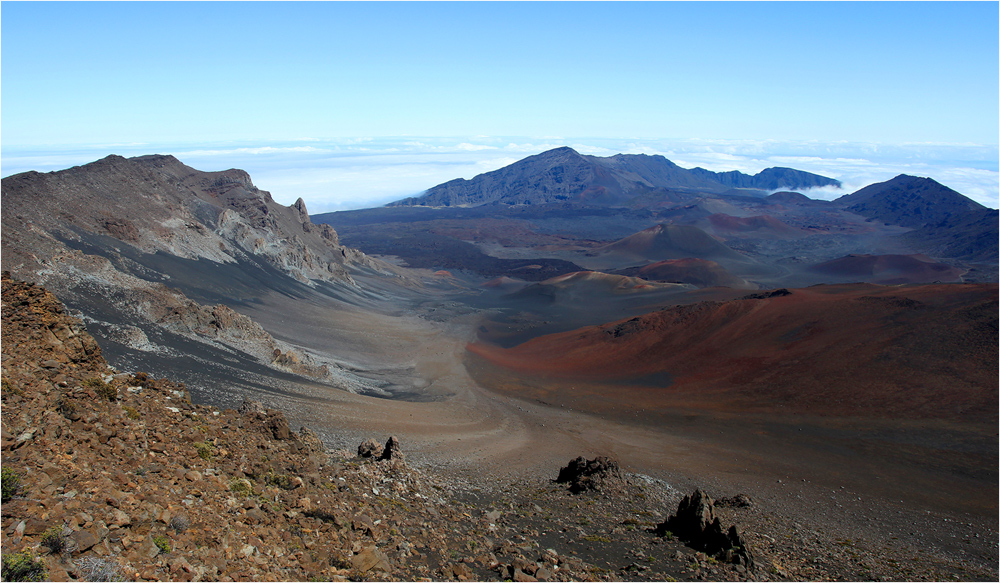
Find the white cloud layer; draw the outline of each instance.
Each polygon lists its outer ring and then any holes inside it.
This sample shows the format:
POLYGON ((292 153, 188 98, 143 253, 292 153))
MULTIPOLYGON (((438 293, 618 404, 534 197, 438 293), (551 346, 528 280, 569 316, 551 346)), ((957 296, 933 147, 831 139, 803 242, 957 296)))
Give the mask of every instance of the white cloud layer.
POLYGON ((500 168, 525 157, 561 146, 570 146, 582 154, 604 156, 622 153, 662 155, 685 168, 698 166, 715 171, 737 170, 751 174, 772 166, 786 166, 838 179, 844 184, 844 189, 812 189, 806 195, 829 200, 902 173, 929 177, 993 209, 1000 206, 1000 180, 998 147, 969 144, 899 144, 794 142, 771 140, 673 140, 531 137, 510 138, 484 136, 453 138, 407 136, 396 138, 363 137, 331 140, 303 138, 280 143, 200 144, 122 144, 57 149, 4 147, 0 159, 3 177, 28 170, 51 171, 87 163, 113 153, 128 156, 156 153, 171 153, 189 166, 206 171, 241 168, 249 172, 257 187, 270 191, 277 202, 289 205, 301 196, 312 213, 376 206, 419 193, 428 188, 456 178, 472 179, 475 175, 500 168))

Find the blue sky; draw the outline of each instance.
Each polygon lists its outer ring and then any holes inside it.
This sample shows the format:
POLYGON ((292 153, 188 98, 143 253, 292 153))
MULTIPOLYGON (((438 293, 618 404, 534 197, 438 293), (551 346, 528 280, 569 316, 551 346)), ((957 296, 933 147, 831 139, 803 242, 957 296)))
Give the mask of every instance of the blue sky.
POLYGON ((603 155, 627 150, 670 155, 717 170, 757 171, 777 160, 805 170, 820 168, 850 184, 909 170, 931 176, 991 206, 997 206, 1000 65, 997 2, 775 3, 586 2, 436 3, 191 3, 60 3, 4 1, 0 6, 2 98, 0 113, 0 160, 3 176, 28 169, 53 170, 111 154, 172 153, 201 170, 243 167, 280 201, 304 196, 312 211, 363 206, 411 194, 448 179, 489 170, 552 145, 573 145, 603 155))

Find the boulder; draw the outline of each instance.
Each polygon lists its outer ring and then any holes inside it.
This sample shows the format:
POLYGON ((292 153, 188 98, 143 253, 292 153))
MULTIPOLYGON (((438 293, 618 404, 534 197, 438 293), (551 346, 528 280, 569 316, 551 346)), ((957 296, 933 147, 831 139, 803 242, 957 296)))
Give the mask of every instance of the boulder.
POLYGON ((87 551, 99 542, 99 540, 92 532, 85 530, 72 533, 71 538, 76 542, 76 550, 81 553, 87 551))
POLYGON ((266 415, 266 409, 261 401, 253 401, 244 399, 238 410, 241 415, 248 416, 262 416, 266 415))
POLYGON ((388 573, 391 569, 387 556, 376 547, 371 546, 365 548, 358 554, 351 558, 352 566, 358 571, 365 574, 369 571, 378 571, 388 573))
POLYGON ((325 446, 317 433, 310 429, 302 425, 297 437, 304 449, 310 453, 321 453, 325 452, 325 446))
POLYGON ((753 500, 748 496, 744 494, 737 494, 736 496, 720 498, 720 499, 716 501, 716 506, 724 507, 743 508, 753 506, 753 500))
POLYGON ((381 455, 379 459, 387 460, 391 460, 400 462, 404 462, 404 457, 401 451, 401 447, 398 438, 394 436, 390 436, 386 443, 381 455))
POLYGON ((713 499, 707 494, 698 489, 690 496, 685 496, 678 506, 676 513, 656 527, 655 531, 660 537, 670 532, 686 543, 690 547, 730 562, 753 568, 752 552, 739 534, 735 525, 724 532, 719 518, 715 516, 713 499))
POLYGON ((383 453, 383 448, 378 442, 370 438, 360 444, 358 448, 358 456, 364 458, 381 457, 383 453))
POLYGON ((292 434, 287 421, 283 413, 276 411, 271 411, 267 416, 265 423, 266 428, 268 429, 274 439, 281 440, 288 440, 292 438, 292 434))
POLYGON ((569 483, 568 489, 575 494, 590 490, 601 490, 612 483, 624 483, 624 479, 618 462, 602 455, 590 461, 581 456, 569 462, 568 466, 561 468, 555 483, 569 483))

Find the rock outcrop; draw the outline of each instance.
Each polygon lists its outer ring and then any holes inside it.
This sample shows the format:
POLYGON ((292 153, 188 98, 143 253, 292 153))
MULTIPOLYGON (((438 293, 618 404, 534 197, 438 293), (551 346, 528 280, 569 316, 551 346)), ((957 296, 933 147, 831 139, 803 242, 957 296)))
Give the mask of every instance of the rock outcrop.
POLYGON ((661 536, 671 533, 687 543, 691 547, 731 563, 741 564, 749 568, 753 568, 753 556, 745 541, 739 534, 734 524, 727 531, 723 531, 720 519, 715 515, 714 500, 707 494, 697 488, 691 496, 685 496, 678 506, 676 513, 655 528, 655 532, 661 536))
POLYGON ((617 461, 604 456, 600 456, 588 461, 585 457, 581 456, 569 462, 567 466, 561 468, 555 482, 568 484, 568 489, 575 494, 591 490, 601 491, 612 485, 620 485, 625 482, 620 467, 617 461))
POLYGON ((373 458, 377 459, 381 458, 383 451, 383 447, 375 440, 371 438, 368 438, 359 445, 357 452, 358 456, 364 458, 373 458))

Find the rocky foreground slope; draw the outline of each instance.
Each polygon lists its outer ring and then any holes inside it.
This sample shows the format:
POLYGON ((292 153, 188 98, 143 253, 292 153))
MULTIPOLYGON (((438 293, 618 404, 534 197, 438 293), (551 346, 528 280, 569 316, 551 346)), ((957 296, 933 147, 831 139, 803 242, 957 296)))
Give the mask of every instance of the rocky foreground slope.
POLYGON ((867 547, 863 542, 840 539, 760 510, 747 496, 734 496, 715 503, 701 491, 683 501, 673 517, 667 517, 681 496, 663 483, 624 472, 611 460, 576 460, 552 475, 559 480, 482 489, 409 469, 398 440, 362 443, 357 452, 328 451, 310 429, 292 430, 282 414, 252 402, 224 411, 192 404, 184 387, 168 380, 112 370, 102 358, 99 346, 48 291, 5 275, 2 282, 2 371, 3 551, 4 579, 99 580, 504 580, 849 579, 991 579, 996 571, 922 555, 917 549, 867 547))

